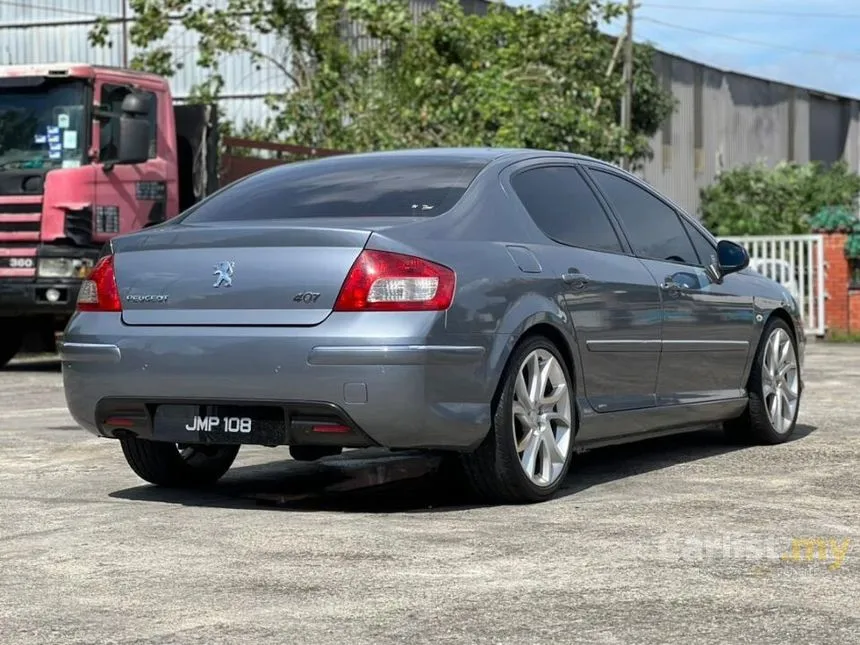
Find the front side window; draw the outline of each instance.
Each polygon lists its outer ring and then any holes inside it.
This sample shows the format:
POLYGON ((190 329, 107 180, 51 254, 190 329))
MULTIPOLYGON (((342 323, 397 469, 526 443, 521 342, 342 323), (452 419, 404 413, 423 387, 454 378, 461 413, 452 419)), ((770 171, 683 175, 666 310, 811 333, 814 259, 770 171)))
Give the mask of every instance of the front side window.
POLYGON ((526 170, 511 177, 511 186, 538 227, 550 238, 562 244, 601 251, 622 252, 622 247, 605 211, 587 183, 575 168, 568 166, 549 166, 526 170))
POLYGON ((644 258, 674 262, 690 265, 698 265, 698 257, 675 211, 665 203, 634 183, 614 173, 594 169, 590 169, 590 173, 622 222, 627 233, 631 245, 638 256, 644 258))
MULTIPOLYGON (((99 161, 106 162, 116 160, 118 156, 118 150, 117 145, 119 133, 122 100, 132 91, 131 87, 109 84, 104 84, 101 89, 100 104, 100 111, 102 115, 100 129, 100 140, 99 161)), ((157 99, 155 93, 137 90, 137 93, 143 96, 148 106, 148 112, 146 117, 150 126, 149 159, 155 158, 157 154, 157 99)))
POLYGON ((85 83, 79 80, 26 77, 0 79, 0 171, 22 169, 47 169, 77 167, 86 162, 87 111, 85 105, 87 93, 85 83))
POLYGON ((305 218, 404 217, 432 217, 448 211, 458 202, 480 170, 487 164, 485 159, 395 156, 345 156, 316 161, 292 163, 249 176, 229 185, 188 210, 182 221, 190 223, 221 221, 301 219, 305 218))
POLYGON ((700 266, 706 267, 710 265, 718 265, 717 252, 716 248, 711 241, 707 238, 692 225, 686 219, 682 218, 683 224, 691 239, 698 256, 700 266))

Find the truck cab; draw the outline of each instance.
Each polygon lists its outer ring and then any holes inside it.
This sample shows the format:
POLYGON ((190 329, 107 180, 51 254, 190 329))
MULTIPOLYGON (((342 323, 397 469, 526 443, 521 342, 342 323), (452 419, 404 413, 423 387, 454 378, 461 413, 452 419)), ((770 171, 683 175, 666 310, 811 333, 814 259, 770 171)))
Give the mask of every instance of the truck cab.
POLYGON ((63 329, 74 308, 81 280, 89 274, 104 244, 116 235, 131 232, 170 219, 217 187, 214 108, 199 105, 175 106, 167 80, 157 75, 124 69, 70 63, 0 67, 0 367, 13 357, 28 336, 52 350, 54 334, 63 329))

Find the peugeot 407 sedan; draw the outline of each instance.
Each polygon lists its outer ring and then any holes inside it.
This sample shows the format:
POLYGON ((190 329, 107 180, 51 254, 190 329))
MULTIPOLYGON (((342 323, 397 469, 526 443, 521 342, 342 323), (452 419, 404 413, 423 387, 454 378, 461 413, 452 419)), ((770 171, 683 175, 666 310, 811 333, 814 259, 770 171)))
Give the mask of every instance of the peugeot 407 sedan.
POLYGON ((543 501, 560 489, 576 451, 722 423, 732 439, 769 444, 784 442, 795 428, 800 398, 804 335, 796 302, 783 287, 749 269, 747 251, 730 241, 717 241, 695 220, 635 176, 592 158, 563 153, 492 149, 432 149, 350 155, 278 166, 236 181, 167 223, 113 239, 81 290, 77 307, 60 348, 67 405, 80 425, 99 436, 117 439, 133 472, 154 485, 186 487, 212 484, 228 471, 241 445, 288 446, 294 459, 313 460, 358 446, 443 451, 461 463, 475 489, 493 501, 512 503, 543 501))

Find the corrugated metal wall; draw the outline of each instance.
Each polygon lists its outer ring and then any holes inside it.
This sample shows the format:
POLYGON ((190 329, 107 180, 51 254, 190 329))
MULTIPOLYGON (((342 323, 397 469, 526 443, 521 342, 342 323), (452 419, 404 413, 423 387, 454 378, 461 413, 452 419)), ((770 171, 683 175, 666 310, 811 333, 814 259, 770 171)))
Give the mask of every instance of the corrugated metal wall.
MULTIPOLYGON (((857 100, 817 95, 806 90, 716 69, 660 52, 654 63, 666 89, 670 89, 679 101, 678 109, 651 140, 654 157, 646 163, 639 174, 692 213, 698 212, 699 189, 713 181, 720 170, 761 159, 772 164, 784 159, 833 161, 845 158, 856 170, 860 164, 860 119, 857 100)), ((123 0, 6 0, 0 4, 0 64, 76 61, 119 66, 138 52, 132 47, 123 53, 123 0), (116 20, 109 27, 113 48, 91 48, 86 35, 100 15, 116 20)), ((287 81, 274 63, 255 64, 247 54, 222 56, 220 69, 225 79, 223 106, 229 119, 262 122, 269 114, 263 97, 285 89, 287 81)), ((172 81, 173 93, 181 99, 193 86, 205 80, 205 71, 197 66, 197 36, 175 25, 164 39, 184 66, 172 81)), ((282 62, 289 63, 287 46, 271 36, 258 36, 264 49, 282 62)), ((363 33, 350 24, 345 31, 360 51, 372 44, 363 33)), ((415 18, 436 5, 436 0, 410 0, 415 18)), ((460 0, 467 12, 485 12, 486 0, 460 0)), ((198 3, 224 7, 225 0, 194 0, 198 3)))
POLYGON ((656 55, 655 68, 667 89, 671 89, 680 105, 652 139, 653 158, 645 163, 639 174, 692 213, 697 214, 700 189, 712 182, 720 171, 759 160, 772 165, 784 160, 832 162, 843 159, 858 171, 858 134, 860 130, 857 101, 841 97, 824 97, 804 89, 716 69, 661 52, 656 55))

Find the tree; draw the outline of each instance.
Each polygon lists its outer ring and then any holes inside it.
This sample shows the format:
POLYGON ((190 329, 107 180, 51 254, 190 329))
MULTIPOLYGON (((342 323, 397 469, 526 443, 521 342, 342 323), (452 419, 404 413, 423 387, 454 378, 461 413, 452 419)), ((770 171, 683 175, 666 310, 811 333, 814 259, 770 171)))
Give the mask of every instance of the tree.
MULTIPOLYGON (((609 70, 615 42, 600 31, 601 24, 624 14, 621 5, 603 0, 554 0, 541 10, 491 5, 486 15, 467 15, 456 0, 442 0, 416 22, 405 0, 222 0, 222 9, 203 7, 188 0, 130 0, 138 19, 129 30, 131 43, 147 52, 133 59, 131 66, 171 76, 180 64, 163 40, 173 19, 199 35, 199 65, 212 71, 210 81, 195 90, 198 97, 214 99, 224 85, 218 64, 220 54, 246 52, 255 62, 275 67, 284 77, 285 92, 267 98, 276 116, 257 131, 266 136, 321 147, 352 150, 365 150, 425 146, 505 146, 574 151, 612 160, 625 156, 639 160, 650 154, 647 139, 674 108, 674 102, 661 88, 652 67, 653 49, 637 45, 634 68, 636 91, 632 136, 627 136, 619 124, 618 109, 622 92, 620 60, 609 70), (348 21, 374 40, 375 46, 359 53, 345 34, 348 21), (274 34, 289 47, 278 55, 258 45, 263 34, 274 34)), ((102 22, 90 33, 93 44, 108 45, 107 25, 102 22)))
POLYGON ((761 164, 751 164, 735 168, 720 175, 715 182, 701 191, 701 204, 702 222, 717 236, 808 234, 813 220, 823 209, 833 207, 840 212, 855 213, 860 185, 860 177, 843 162, 828 166, 818 163, 801 164, 784 162, 772 167, 761 164))

